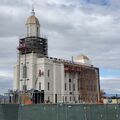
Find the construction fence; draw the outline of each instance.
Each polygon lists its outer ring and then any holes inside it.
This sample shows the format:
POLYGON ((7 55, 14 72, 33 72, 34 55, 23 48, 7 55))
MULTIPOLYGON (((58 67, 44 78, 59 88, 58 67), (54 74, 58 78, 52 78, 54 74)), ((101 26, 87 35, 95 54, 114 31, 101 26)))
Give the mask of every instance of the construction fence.
POLYGON ((0 107, 0 120, 120 120, 120 104, 65 104, 59 103, 61 104, 43 104, 25 105, 5 104, 1 104, 0 107))

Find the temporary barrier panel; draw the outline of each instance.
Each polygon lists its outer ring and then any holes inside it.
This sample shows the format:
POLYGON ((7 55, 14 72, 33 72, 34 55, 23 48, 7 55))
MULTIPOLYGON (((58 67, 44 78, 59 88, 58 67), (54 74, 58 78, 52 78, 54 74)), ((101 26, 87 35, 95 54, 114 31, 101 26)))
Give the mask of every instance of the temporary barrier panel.
POLYGON ((25 105, 12 105, 8 104, 0 105, 0 120, 120 120, 120 105, 116 104, 105 104, 107 105, 101 104, 65 104, 59 103, 61 104, 43 104, 25 105))

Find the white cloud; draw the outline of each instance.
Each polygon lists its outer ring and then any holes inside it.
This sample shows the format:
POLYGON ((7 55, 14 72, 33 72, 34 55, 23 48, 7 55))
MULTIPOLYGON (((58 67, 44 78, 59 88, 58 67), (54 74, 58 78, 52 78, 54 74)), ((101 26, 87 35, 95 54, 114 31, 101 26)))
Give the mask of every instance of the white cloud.
MULTIPOLYGON (((9 72, 9 71, 0 71, 0 77, 9 78, 12 79, 13 78, 12 72, 9 72)), ((2 81, 2 79, 0 79, 0 81, 2 81)), ((4 80, 4 79, 3 80, 4 80)))
POLYGON ((105 92, 110 93, 120 94, 120 78, 116 77, 112 76, 114 77, 102 77, 100 78, 101 86, 101 90, 102 88, 105 92))

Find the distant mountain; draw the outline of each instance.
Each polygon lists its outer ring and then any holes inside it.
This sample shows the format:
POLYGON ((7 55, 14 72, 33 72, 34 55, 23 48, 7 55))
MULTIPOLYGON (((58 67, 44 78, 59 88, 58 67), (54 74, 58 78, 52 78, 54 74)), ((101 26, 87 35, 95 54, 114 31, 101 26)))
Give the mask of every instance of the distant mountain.
POLYGON ((0 95, 0 99, 8 98, 8 96, 6 96, 0 95))
POLYGON ((111 94, 105 93, 105 95, 103 96, 108 97, 119 97, 120 99, 120 94, 111 94))
POLYGON ((4 98, 4 96, 0 95, 0 99, 3 98, 4 98))

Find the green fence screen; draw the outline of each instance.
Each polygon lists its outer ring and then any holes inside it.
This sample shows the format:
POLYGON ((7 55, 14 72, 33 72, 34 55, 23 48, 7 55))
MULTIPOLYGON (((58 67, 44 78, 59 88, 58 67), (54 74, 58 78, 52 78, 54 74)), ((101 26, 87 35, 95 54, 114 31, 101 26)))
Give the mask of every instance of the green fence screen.
POLYGON ((18 120, 19 106, 19 105, 5 104, 1 105, 0 106, 0 120, 18 120))
POLYGON ((45 104, 27 105, 14 105, 7 104, 3 105, 0 105, 0 120, 120 120, 120 105, 116 104, 108 104, 104 105, 98 104, 45 104))

